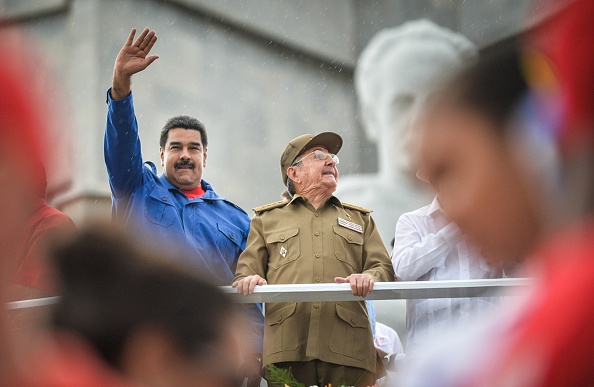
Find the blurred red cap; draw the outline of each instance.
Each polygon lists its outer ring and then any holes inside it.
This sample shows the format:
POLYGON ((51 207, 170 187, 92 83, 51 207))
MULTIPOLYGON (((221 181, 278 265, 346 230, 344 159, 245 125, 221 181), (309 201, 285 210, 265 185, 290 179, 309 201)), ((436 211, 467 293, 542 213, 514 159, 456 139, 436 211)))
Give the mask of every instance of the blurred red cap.
POLYGON ((10 167, 22 171, 32 178, 30 182, 36 184, 43 178, 42 173, 39 169, 39 161, 47 160, 44 147, 46 137, 48 133, 48 126, 44 111, 46 105, 39 95, 39 88, 34 83, 36 69, 32 69, 27 55, 17 44, 23 40, 18 35, 10 33, 3 33, 0 37, 0 50, 3 54, 0 63, 0 153, 1 162, 10 163, 10 167))
MULTIPOLYGON (((526 41, 526 47, 528 51, 537 51, 546 57, 552 71, 563 105, 563 116, 560 137, 563 142, 573 138, 594 137, 594 0, 573 0, 528 34, 526 41)), ((538 88, 539 84, 531 86, 538 88)))

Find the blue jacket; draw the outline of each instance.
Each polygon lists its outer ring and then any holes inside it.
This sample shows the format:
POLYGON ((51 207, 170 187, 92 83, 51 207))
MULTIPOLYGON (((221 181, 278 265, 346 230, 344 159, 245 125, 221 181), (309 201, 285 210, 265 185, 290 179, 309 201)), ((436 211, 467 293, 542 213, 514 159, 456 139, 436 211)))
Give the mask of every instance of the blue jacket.
MULTIPOLYGON (((196 266, 201 273, 219 285, 230 285, 233 279, 237 261, 246 244, 250 221, 248 216, 242 209, 216 194, 209 183, 203 180, 201 184, 206 193, 200 198, 190 199, 170 183, 163 174, 158 177, 154 164, 142 160, 140 140, 138 134, 138 126, 134 110, 132 93, 126 98, 116 101, 112 100, 108 90, 107 95, 108 111, 104 145, 104 154, 112 196, 112 217, 148 240, 166 247, 175 256, 180 256, 190 264, 196 266)), ((260 312, 258 317, 252 316, 258 320, 259 330, 263 329, 263 318, 260 312)))

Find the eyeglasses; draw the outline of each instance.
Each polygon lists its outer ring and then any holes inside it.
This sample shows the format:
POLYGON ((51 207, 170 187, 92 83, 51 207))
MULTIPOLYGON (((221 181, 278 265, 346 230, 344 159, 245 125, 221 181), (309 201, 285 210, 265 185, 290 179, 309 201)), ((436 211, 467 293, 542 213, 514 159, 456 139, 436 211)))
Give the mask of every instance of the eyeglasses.
POLYGON ((322 150, 317 149, 297 159, 291 166, 294 166, 301 162, 304 159, 308 157, 313 154, 317 159, 322 160, 326 160, 328 156, 333 160, 336 165, 340 164, 339 163, 339 159, 337 155, 323 152, 322 150))

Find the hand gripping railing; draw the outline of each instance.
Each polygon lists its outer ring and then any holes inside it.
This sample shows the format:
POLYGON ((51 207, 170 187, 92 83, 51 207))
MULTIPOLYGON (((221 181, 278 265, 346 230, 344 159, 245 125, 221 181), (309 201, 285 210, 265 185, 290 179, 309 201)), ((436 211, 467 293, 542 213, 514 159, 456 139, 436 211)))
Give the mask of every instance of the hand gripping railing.
MULTIPOLYGON (((481 297, 496 295, 515 295, 519 289, 524 288, 531 284, 533 280, 526 278, 505 278, 499 279, 428 281, 375 282, 373 291, 366 299, 380 300, 405 299, 448 298, 481 297)), ((353 296, 349 284, 324 283, 322 284, 290 284, 257 286, 253 294, 246 296, 237 294, 237 290, 229 286, 220 287, 224 292, 229 293, 236 302, 241 303, 301 302, 326 301, 360 301, 361 297, 353 296)), ((11 302, 6 305, 10 309, 19 309, 43 306, 55 303, 59 297, 51 297, 39 299, 11 302)))

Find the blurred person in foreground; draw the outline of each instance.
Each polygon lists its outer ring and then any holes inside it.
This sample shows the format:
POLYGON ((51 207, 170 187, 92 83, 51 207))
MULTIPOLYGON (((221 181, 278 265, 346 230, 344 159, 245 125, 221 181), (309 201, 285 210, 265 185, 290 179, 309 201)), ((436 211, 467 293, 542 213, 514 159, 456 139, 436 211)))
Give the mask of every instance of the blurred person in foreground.
POLYGON ((56 247, 53 258, 59 278, 61 297, 51 313, 51 336, 29 365, 36 368, 36 374, 31 376, 31 385, 66 386, 193 386, 239 387, 243 380, 241 350, 244 346, 243 317, 236 305, 214 285, 187 269, 153 252, 149 253, 132 244, 124 231, 112 225, 92 225, 83 230, 73 240, 56 247))
MULTIPOLYGON (((421 169, 416 173, 420 180, 431 185, 437 194, 430 204, 414 211, 403 214, 396 223, 392 260, 396 277, 401 281, 427 281, 501 278, 503 269, 491 265, 481 256, 480 249, 468 240, 457 225, 450 218, 441 203, 449 200, 448 196, 453 193, 441 189, 439 184, 425 176, 425 170, 421 169)), ((475 321, 491 310, 501 299, 494 297, 474 297, 472 298, 452 298, 410 299, 406 301, 407 309, 407 356, 418 350, 430 339, 436 339, 438 335, 457 324, 475 321)), ((509 86, 514 89, 511 98, 518 100, 526 89, 521 79, 517 82, 509 82, 509 86)))
MULTIPOLYGON (((203 178, 203 171, 206 166, 208 145, 206 129, 202 123, 193 117, 179 116, 169 119, 161 131, 160 144, 161 165, 164 169, 163 175, 158 176, 154 164, 143 162, 138 125, 135 114, 131 86, 132 75, 143 71, 157 59, 158 55, 149 55, 157 39, 155 32, 146 28, 135 41, 136 28, 132 30, 115 61, 112 86, 107 93, 108 112, 105 135, 104 152, 112 195, 112 206, 113 218, 131 230, 135 230, 143 241, 166 247, 168 254, 182 259, 218 285, 227 285, 232 282, 238 257, 245 247, 250 223, 248 215, 241 209, 226 199, 218 195, 203 178)), ((252 304, 245 307, 252 323, 245 326, 252 334, 252 344, 245 349, 246 361, 250 366, 248 387, 258 386, 260 382, 263 320, 261 308, 252 304)))
MULTIPOLYGON (((349 283, 353 294, 364 297, 371 293, 376 281, 393 281, 394 277, 388 254, 368 209, 342 202, 334 195, 338 182, 337 155, 343 141, 337 133, 325 132, 316 135, 304 134, 290 141, 280 157, 282 182, 287 188, 284 200, 253 209, 257 212, 252 221, 246 249, 240 257, 233 286, 244 295, 251 294, 256 286, 271 284, 324 283, 349 283)), ((374 348, 372 332, 364 300, 357 302, 288 302, 267 304, 264 339, 264 363, 290 370, 298 381, 307 385, 337 385, 362 386, 373 385, 383 367, 374 348)))
MULTIPOLYGON (((430 114, 427 133, 435 134, 434 124, 447 125, 449 138, 426 137, 420 148, 420 159, 432 175, 459 186, 469 194, 463 200, 449 203, 451 216, 498 259, 507 260, 520 255, 527 255, 525 271, 536 277, 536 284, 506 313, 493 316, 481 325, 450 334, 457 340, 435 348, 426 357, 409 368, 409 376, 402 381, 406 386, 520 386, 524 387, 563 386, 594 386, 594 308, 589 307, 589 300, 594 291, 594 228, 592 221, 594 202, 594 53, 592 49, 594 3, 587 0, 575 0, 532 31, 525 40, 523 57, 531 91, 520 105, 516 119, 502 131, 485 123, 476 110, 477 95, 467 92, 477 88, 471 84, 447 92, 430 114), (471 212, 472 207, 481 202, 487 208, 502 211, 494 218, 488 219, 479 211, 471 212), (504 196, 498 191, 489 193, 498 186, 510 192, 504 196)), ((499 74, 500 67, 492 67, 482 76, 499 74)), ((485 87, 488 78, 479 77, 485 87)))

